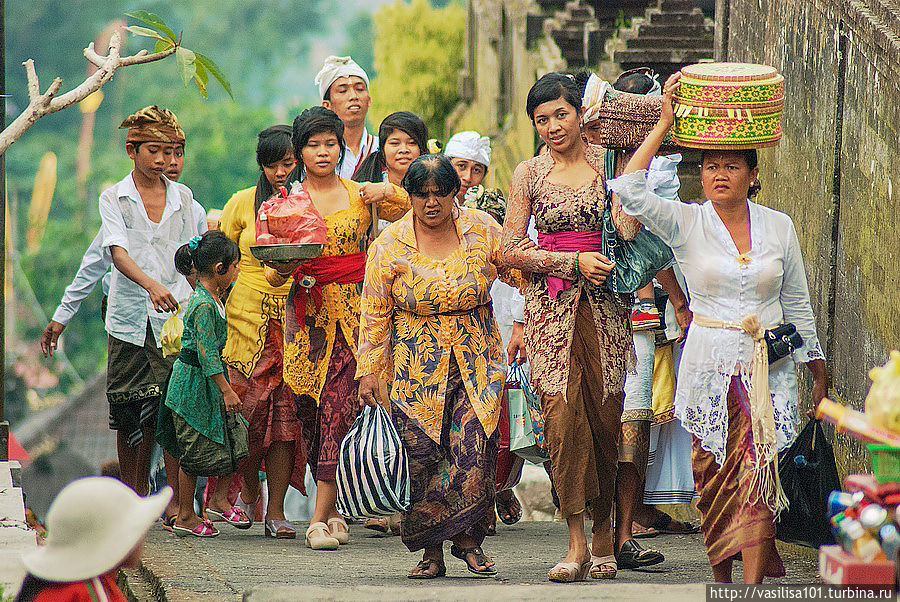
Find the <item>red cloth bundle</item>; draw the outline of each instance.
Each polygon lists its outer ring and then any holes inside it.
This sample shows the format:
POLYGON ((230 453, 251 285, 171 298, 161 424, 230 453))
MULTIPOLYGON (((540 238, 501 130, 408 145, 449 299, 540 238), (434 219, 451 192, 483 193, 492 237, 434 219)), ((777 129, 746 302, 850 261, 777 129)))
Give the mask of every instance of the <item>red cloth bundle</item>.
POLYGON ((327 240, 327 227, 325 221, 315 207, 305 187, 295 186, 291 193, 284 187, 280 187, 280 192, 261 204, 256 220, 257 244, 261 245, 284 244, 325 244, 327 240))

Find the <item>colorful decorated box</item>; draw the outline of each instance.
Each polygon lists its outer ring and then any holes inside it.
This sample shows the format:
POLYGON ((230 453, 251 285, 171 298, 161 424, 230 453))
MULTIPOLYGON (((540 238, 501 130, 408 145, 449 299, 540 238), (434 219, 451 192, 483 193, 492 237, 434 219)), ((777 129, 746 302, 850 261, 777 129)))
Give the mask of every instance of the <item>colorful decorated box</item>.
POLYGON ((676 143, 686 147, 706 149, 739 149, 758 148, 776 145, 782 136, 781 117, 784 104, 784 78, 771 66, 744 63, 701 63, 684 67, 681 72, 680 86, 675 95, 675 121, 673 136, 676 143))

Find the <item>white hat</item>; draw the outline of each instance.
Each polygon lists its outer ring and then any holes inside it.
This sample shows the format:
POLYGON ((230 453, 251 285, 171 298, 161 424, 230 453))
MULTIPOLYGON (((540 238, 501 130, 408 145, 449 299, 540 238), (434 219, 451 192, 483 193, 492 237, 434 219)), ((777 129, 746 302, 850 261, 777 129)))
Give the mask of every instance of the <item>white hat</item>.
POLYGON ((319 87, 320 96, 323 100, 331 85, 338 79, 342 77, 357 76, 363 79, 368 87, 369 85, 369 79, 366 73, 350 56, 340 57, 332 55, 326 58, 322 68, 316 76, 314 83, 319 87))
POLYGON ((54 582, 80 581, 107 573, 121 563, 144 537, 147 530, 161 514, 173 495, 172 488, 166 487, 155 495, 142 498, 121 481, 110 477, 86 477, 74 481, 61 490, 51 505, 47 515, 48 535, 46 545, 23 555, 22 562, 31 574, 41 579, 54 582))
POLYGON ((465 131, 454 134, 447 143, 444 152, 445 156, 452 158, 460 158, 474 161, 488 167, 490 164, 491 152, 490 139, 474 131, 465 131))
POLYGON ((607 93, 611 87, 609 82, 601 79, 595 74, 591 74, 587 82, 582 100, 582 107, 583 111, 582 120, 582 124, 587 124, 599 118, 600 114, 600 108, 607 93))

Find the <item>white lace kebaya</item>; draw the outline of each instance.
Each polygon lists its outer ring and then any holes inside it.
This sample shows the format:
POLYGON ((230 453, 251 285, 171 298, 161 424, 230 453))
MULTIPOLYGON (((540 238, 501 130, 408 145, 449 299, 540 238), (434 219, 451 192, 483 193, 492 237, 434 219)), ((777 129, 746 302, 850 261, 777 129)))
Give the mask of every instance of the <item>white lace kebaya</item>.
MULTIPOLYGON (((817 337, 799 241, 791 218, 785 214, 749 201, 752 249, 741 255, 710 201, 697 205, 663 199, 647 189, 647 171, 641 170, 607 181, 608 188, 616 192, 626 213, 636 218, 672 248, 690 293, 690 308, 695 314, 722 321, 739 322, 749 314, 757 314, 763 327, 770 328, 783 322, 793 323, 804 342, 802 348, 769 366, 769 387, 773 399, 777 447, 779 452, 794 441, 799 420, 796 364, 824 358, 817 337)), ((743 331, 693 325, 689 329, 678 373, 675 411, 683 426, 700 440, 702 447, 713 454, 718 465, 723 465, 728 427, 727 393, 732 375, 738 374, 749 392, 754 341, 743 331)))

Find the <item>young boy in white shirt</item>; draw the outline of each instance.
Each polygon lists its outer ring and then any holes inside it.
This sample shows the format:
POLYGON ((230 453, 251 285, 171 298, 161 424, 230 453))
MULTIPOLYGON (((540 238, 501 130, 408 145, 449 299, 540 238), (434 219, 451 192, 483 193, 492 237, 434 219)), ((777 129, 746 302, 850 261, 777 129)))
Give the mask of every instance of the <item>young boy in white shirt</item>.
POLYGON ((100 197, 102 246, 113 260, 105 327, 109 335, 107 394, 110 405, 110 428, 117 431, 117 446, 122 479, 140 495, 147 495, 151 451, 158 408, 174 358, 163 358, 160 340, 162 325, 192 293, 189 283, 174 267, 174 254, 179 247, 206 230, 206 225, 197 221, 191 189, 165 178, 165 172, 177 147, 184 144, 184 133, 172 112, 154 105, 141 110, 126 119, 120 127, 127 128, 126 151, 134 163, 134 170, 120 182, 104 191, 100 197))

